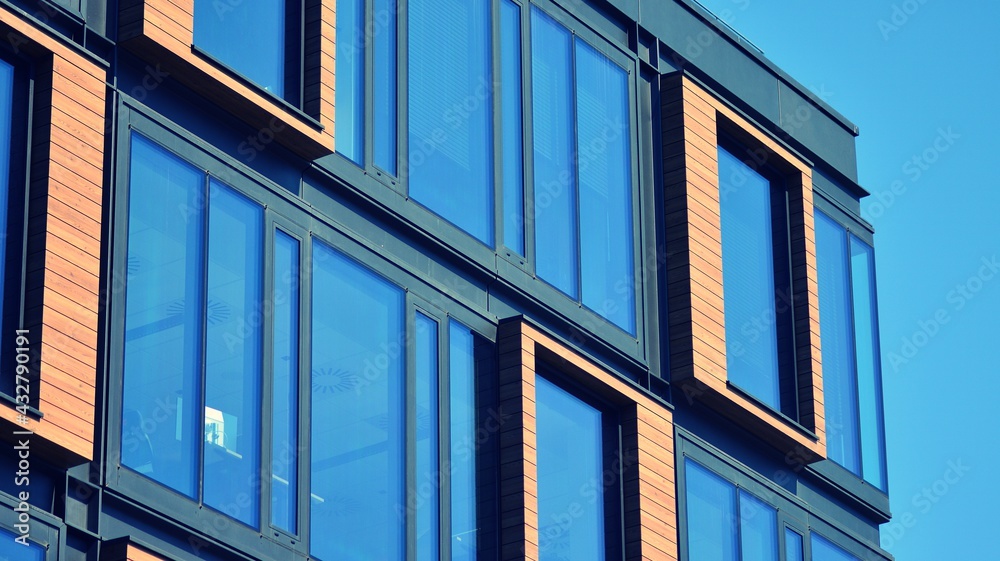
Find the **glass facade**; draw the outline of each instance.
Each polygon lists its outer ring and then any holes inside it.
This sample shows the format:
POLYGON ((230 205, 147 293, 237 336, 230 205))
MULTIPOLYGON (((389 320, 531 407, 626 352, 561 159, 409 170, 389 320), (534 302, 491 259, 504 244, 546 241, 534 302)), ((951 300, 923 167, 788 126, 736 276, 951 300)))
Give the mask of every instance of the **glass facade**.
POLYGON ((519 255, 525 255, 524 209, 523 112, 521 6, 509 0, 500 0, 500 41, 501 77, 502 156, 503 218, 504 245, 519 255))
POLYGON ((339 0, 336 7, 336 66, 335 81, 336 101, 335 128, 336 148, 339 153, 363 166, 365 159, 365 56, 367 41, 365 37, 365 0, 339 0))
POLYGON ((264 89, 279 97, 285 96, 285 60, 286 6, 284 0, 256 0, 252 2, 222 2, 210 0, 195 0, 194 5, 194 41, 195 45, 264 89), (246 40, 248 32, 253 34, 253 41, 246 40))
POLYGON ((271 438, 272 477, 271 482, 271 524, 294 535, 297 531, 299 443, 298 436, 299 409, 298 404, 300 360, 300 241, 280 230, 276 230, 274 236, 274 260, 272 292, 274 318, 272 336, 272 369, 271 402, 273 422, 271 438))
POLYGON ((774 409, 781 409, 781 394, 779 370, 778 325, 773 319, 777 317, 775 271, 775 244, 771 234, 774 221, 771 210, 771 182, 746 163, 721 146, 718 151, 719 165, 722 254, 727 370, 727 379, 774 409))
POLYGON ((823 212, 816 211, 815 216, 825 402, 828 431, 828 453, 830 458, 883 491, 887 489, 880 366, 875 296, 874 253, 871 247, 823 212))
POLYGON ((709 561, 740 561, 740 545, 737 532, 737 523, 741 519, 737 514, 736 487, 694 461, 685 460, 685 485, 688 558, 709 561))
POLYGON ((536 270, 539 277, 632 335, 636 332, 632 215, 632 168, 628 73, 538 8, 532 8, 532 90, 534 177, 534 213, 536 270))
POLYGON ((811 536, 812 561, 860 561, 857 557, 837 546, 822 536, 816 533, 812 533, 811 536))
POLYGON ((20 536, 4 528, 0 528, 0 559, 14 561, 46 561, 46 550, 34 542, 28 541, 25 546, 14 540, 20 536))
POLYGON ((450 436, 451 548, 453 561, 472 561, 477 558, 478 532, 476 489, 476 462, 477 444, 475 339, 473 332, 460 323, 452 321, 449 326, 450 342, 449 397, 450 419, 450 436))
POLYGON ((537 431, 538 514, 539 526, 539 560, 544 561, 570 559, 582 561, 596 561, 605 559, 604 460, 601 412, 542 377, 535 377, 535 392, 537 431))
POLYGON ((373 154, 374 164, 391 175, 397 175, 398 150, 397 123, 397 85, 398 81, 397 58, 397 41, 398 9, 396 0, 372 0, 374 13, 371 26, 365 26, 366 33, 364 41, 372 44, 374 60, 373 115, 373 154))
POLYGON ((314 241, 312 275, 312 321, 311 518, 311 555, 324 560, 351 559, 399 559, 405 552, 404 529, 396 506, 405 504, 405 435, 404 302, 402 290, 325 244, 314 241))
POLYGON ((409 3, 408 98, 409 154, 408 165, 409 193, 412 198, 490 247, 494 245, 493 194, 494 159, 493 132, 493 87, 491 33, 491 2, 487 0, 414 0, 409 3))

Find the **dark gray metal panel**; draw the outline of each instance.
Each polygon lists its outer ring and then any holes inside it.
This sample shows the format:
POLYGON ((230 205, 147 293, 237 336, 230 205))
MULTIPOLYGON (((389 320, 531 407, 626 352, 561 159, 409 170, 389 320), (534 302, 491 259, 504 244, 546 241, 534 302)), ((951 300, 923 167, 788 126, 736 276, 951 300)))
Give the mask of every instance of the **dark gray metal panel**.
POLYGON ((814 169, 812 178, 814 190, 821 192, 823 196, 832 200, 857 217, 861 216, 860 200, 859 195, 843 187, 836 181, 826 173, 821 170, 814 169))
POLYGON ((718 30, 677 2, 645 2, 640 5, 640 23, 654 34, 678 55, 674 63, 686 61, 697 68, 703 74, 731 92, 736 97, 773 122, 779 123, 777 78, 718 30))
POLYGON ((833 120, 822 110, 784 82, 778 82, 778 88, 780 103, 780 119, 778 123, 781 129, 856 183, 858 179, 854 136, 833 120))

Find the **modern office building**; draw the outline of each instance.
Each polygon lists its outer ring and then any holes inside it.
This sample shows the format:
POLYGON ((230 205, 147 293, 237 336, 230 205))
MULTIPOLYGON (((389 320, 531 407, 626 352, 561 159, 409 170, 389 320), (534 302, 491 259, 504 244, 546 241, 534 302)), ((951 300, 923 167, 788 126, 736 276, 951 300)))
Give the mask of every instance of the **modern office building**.
POLYGON ((2 323, 0 378, 0 559, 39 561, 207 560, 220 561, 597 561, 867 561, 892 559, 879 545, 879 525, 889 520, 871 225, 860 219, 854 124, 767 60, 756 47, 690 0, 0 0, 0 160, 2 323))

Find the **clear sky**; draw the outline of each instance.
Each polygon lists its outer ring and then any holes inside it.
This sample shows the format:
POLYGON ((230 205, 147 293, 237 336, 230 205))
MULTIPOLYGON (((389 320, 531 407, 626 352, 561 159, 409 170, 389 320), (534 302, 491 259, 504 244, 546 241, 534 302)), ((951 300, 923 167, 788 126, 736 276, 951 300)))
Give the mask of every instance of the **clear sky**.
POLYGON ((994 475, 1000 470, 1000 233, 1000 150, 1000 46, 997 41, 1000 3, 984 0, 842 0, 838 2, 804 2, 800 0, 701 0, 707 6, 762 49, 773 62, 825 99, 861 128, 857 144, 861 184, 874 194, 863 203, 863 216, 875 225, 886 412, 890 495, 894 521, 883 527, 883 546, 901 561, 997 559, 995 510, 1000 501, 1000 487, 994 475))

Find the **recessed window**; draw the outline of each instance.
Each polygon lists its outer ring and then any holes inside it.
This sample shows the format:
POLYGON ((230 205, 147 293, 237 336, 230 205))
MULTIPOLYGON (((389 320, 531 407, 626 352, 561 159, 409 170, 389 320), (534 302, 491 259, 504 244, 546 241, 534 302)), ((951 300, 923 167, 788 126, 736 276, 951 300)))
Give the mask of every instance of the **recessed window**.
POLYGON ((194 5, 194 45, 263 89, 298 106, 300 102, 301 58, 299 54, 302 34, 302 0, 257 0, 253 2, 222 2, 210 0, 195 0, 194 5))
POLYGON ((829 458, 884 491, 887 487, 881 377, 878 340, 873 248, 823 212, 816 210, 815 217, 825 407, 827 423, 827 445, 829 458))
POLYGON ((609 547, 614 547, 616 537, 608 531, 610 519, 609 512, 619 497, 605 491, 618 488, 608 480, 609 471, 604 469, 608 450, 605 444, 605 421, 603 412, 546 379, 538 375, 535 380, 539 539, 539 559, 543 561, 570 559, 582 561, 603 560, 609 547))
POLYGON ((336 6, 336 61, 335 86, 336 96, 335 135, 337 152, 364 167, 365 161, 364 145, 365 131, 365 55, 367 42, 365 38, 365 0, 339 0, 336 6))
POLYGON ((787 192, 781 180, 756 164, 756 160, 741 157, 738 147, 718 148, 722 254, 722 272, 724 299, 727 375, 730 382, 770 407, 796 419, 794 344, 787 192), (790 396, 782 400, 783 393, 790 396))

